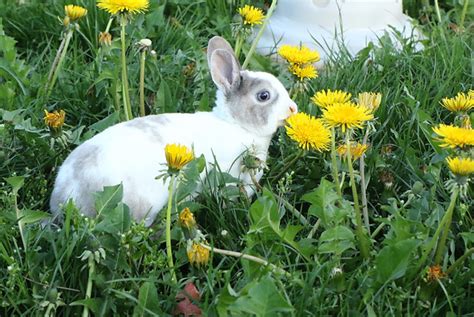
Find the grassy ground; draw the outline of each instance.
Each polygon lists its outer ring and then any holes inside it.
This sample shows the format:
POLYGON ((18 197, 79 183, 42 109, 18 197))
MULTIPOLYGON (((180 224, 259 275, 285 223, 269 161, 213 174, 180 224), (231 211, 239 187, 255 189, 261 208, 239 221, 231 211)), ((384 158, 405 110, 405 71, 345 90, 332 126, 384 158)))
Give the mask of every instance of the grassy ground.
MULTIPOLYGON (((211 173, 201 195, 186 205, 191 207, 209 243, 217 248, 243 252, 265 259, 285 272, 246 260, 212 253, 209 265, 199 268, 190 265, 186 255, 186 243, 178 226, 173 226, 172 235, 178 283, 173 283, 166 261, 163 218, 150 228, 125 220, 114 222, 119 207, 117 191, 109 190, 99 195, 101 201, 113 201, 103 205, 106 217, 93 220, 82 218, 72 204, 66 207, 66 222, 63 226, 41 228, 39 222, 48 210, 48 202, 57 168, 74 147, 119 120, 116 110, 121 103, 114 90, 120 83, 120 56, 119 27, 114 23, 111 29, 114 40, 111 47, 101 47, 97 35, 106 28, 109 16, 97 8, 94 1, 78 1, 89 10, 74 35, 57 82, 47 102, 40 98, 61 39, 64 1, 25 1, 21 6, 10 0, 0 0, 0 114, 3 118, 0 127, 0 315, 81 315, 86 309, 97 315, 165 315, 174 312, 177 295, 187 282, 193 282, 202 294, 196 302, 205 315, 310 316, 335 315, 388 315, 407 316, 469 315, 473 313, 473 187, 456 204, 446 249, 440 263, 443 271, 450 273, 441 279, 427 280, 426 270, 435 263, 433 252, 425 252, 448 208, 451 194, 444 184, 450 177, 444 162, 447 153, 435 142, 432 127, 437 124, 453 122, 453 115, 439 105, 440 99, 473 89, 472 15, 470 6, 463 26, 459 25, 463 6, 457 2, 442 2, 439 21, 435 8, 423 1, 405 2, 408 12, 418 20, 426 36, 424 51, 415 51, 413 41, 407 40, 399 51, 386 37, 354 58, 344 55, 334 56, 329 64, 296 100, 302 111, 319 114, 309 100, 313 93, 322 89, 342 89, 356 95, 364 90, 383 93, 382 105, 376 114, 365 169, 371 226, 370 257, 361 258, 355 237, 352 197, 346 169, 340 166, 346 179, 343 189, 344 199, 338 199, 332 180, 329 153, 306 152, 297 161, 287 162, 298 148, 281 129, 271 145, 268 171, 261 183, 264 187, 252 201, 238 195, 222 174, 211 173), (43 121, 44 110, 63 109, 67 112, 63 138, 53 139, 43 121), (295 216, 295 210, 304 215, 305 221, 295 216)), ((131 48, 127 51, 132 105, 138 105, 139 56, 133 44, 142 38, 150 38, 157 55, 147 59, 145 88, 147 113, 208 111, 213 105, 214 91, 203 51, 210 37, 219 34, 232 41, 232 25, 236 11, 246 1, 201 0, 153 1, 147 14, 137 16, 126 29, 131 48)), ((290 88, 292 81, 285 66, 268 57, 254 56, 249 68, 272 72, 290 88)), ((256 1, 254 5, 265 7, 264 1, 256 1)))

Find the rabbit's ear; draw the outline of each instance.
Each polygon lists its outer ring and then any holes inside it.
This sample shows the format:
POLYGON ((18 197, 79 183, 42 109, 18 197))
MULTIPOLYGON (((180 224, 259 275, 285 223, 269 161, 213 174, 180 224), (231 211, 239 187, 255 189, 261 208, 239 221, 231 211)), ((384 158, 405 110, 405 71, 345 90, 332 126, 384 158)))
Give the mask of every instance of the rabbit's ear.
POLYGON ((210 64, 211 75, 212 79, 219 89, 223 91, 225 95, 227 95, 236 90, 240 85, 241 78, 240 75, 240 66, 235 57, 232 53, 226 50, 222 49, 216 49, 210 57, 209 66, 210 64))
POLYGON ((210 65, 211 59, 211 57, 215 50, 219 49, 227 51, 233 55, 234 55, 234 52, 230 44, 223 38, 219 36, 214 36, 214 37, 210 39, 208 44, 207 53, 208 64, 210 65))

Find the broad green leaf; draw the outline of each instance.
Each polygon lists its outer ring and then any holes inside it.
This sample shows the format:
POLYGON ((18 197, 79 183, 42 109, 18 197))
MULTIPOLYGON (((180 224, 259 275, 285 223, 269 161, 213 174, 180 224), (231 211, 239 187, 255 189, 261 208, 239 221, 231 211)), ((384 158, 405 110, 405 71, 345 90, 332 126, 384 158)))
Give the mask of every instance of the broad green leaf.
POLYGON ((288 225, 281 233, 281 237, 286 240, 290 240, 291 241, 295 239, 297 234, 303 229, 303 226, 299 225, 288 225))
POLYGON ((217 304, 216 309, 218 313, 219 316, 227 316, 228 314, 228 307, 234 303, 238 298, 239 294, 235 292, 229 283, 227 283, 226 287, 224 287, 220 293, 217 298, 217 304))
POLYGON ((69 133, 67 134, 69 142, 76 145, 80 145, 82 143, 81 138, 82 131, 85 129, 85 126, 81 126, 73 130, 69 133))
POLYGON ((154 283, 147 281, 139 288, 138 304, 135 308, 133 315, 134 317, 149 316, 151 312, 160 315, 164 313, 161 311, 158 299, 158 293, 154 283))
POLYGON ((234 177, 228 173, 223 172, 221 171, 216 167, 209 171, 206 177, 206 183, 209 187, 213 189, 216 188, 223 188, 228 184, 237 184, 241 181, 239 179, 234 177))
POLYGON ((260 238, 271 240, 278 238, 295 249, 306 258, 307 258, 311 255, 306 252, 310 249, 305 248, 301 249, 296 241, 294 240, 297 234, 303 227, 290 225, 286 228, 280 228, 280 216, 278 204, 274 196, 268 189, 264 188, 262 196, 257 199, 251 206, 249 212, 251 223, 248 233, 249 235, 256 234, 261 234, 260 238))
POLYGON ((459 234, 463 239, 465 244, 468 245, 472 245, 474 242, 474 232, 463 232, 459 234))
POLYGON ((70 306, 83 306, 87 307, 95 314, 97 314, 102 306, 104 302, 104 299, 100 298, 91 298, 87 299, 84 299, 75 301, 71 303, 70 302, 70 306))
POLYGON ((16 195, 20 189, 21 189, 24 184, 25 177, 23 176, 14 176, 12 177, 4 178, 5 180, 12 188, 13 193, 16 195))
POLYGON ((199 185, 201 180, 200 177, 201 172, 204 170, 206 162, 204 156, 202 155, 195 159, 185 166, 182 172, 182 176, 181 180, 178 185, 176 191, 176 197, 177 201, 181 201, 187 197, 191 194, 195 192, 199 185))
POLYGON ((344 226, 338 226, 327 230, 322 233, 318 241, 325 242, 337 240, 339 241, 342 240, 350 240, 350 241, 354 240, 354 235, 350 229, 344 226))
POLYGON ((23 210, 20 215, 21 220, 20 221, 24 224, 34 223, 51 217, 51 214, 46 212, 33 210, 23 210))
POLYGON ((404 276, 408 266, 412 259, 412 253, 419 244, 420 242, 414 239, 408 239, 391 245, 385 246, 379 253, 375 261, 377 276, 378 281, 382 283, 397 279, 404 276))
POLYGON ((114 209, 117 205, 122 199, 123 195, 123 184, 112 186, 104 186, 103 191, 94 194, 95 198, 95 208, 97 212, 97 218, 101 215, 103 211, 108 209, 110 210, 114 209))
POLYGON ((101 132, 111 126, 119 122, 120 116, 118 112, 114 112, 105 118, 89 126, 89 129, 97 132, 101 132))
POLYGON ((321 219, 323 225, 326 226, 332 222, 334 215, 335 203, 339 198, 335 190, 335 185, 332 183, 324 179, 322 179, 320 184, 314 191, 304 195, 301 199, 312 204, 309 209, 309 214, 317 217, 321 219))
POLYGON ((233 304, 229 306, 229 311, 240 314, 244 313, 251 314, 261 317, 269 316, 270 317, 276 316, 280 313, 290 314, 294 312, 294 308, 292 306, 279 291, 275 284, 275 282, 268 274, 259 281, 253 282, 251 286, 248 290, 247 294, 240 296, 233 304))
POLYGON ((321 244, 318 248, 318 253, 323 254, 333 253, 336 254, 340 254, 349 249, 355 249, 355 246, 353 242, 349 240, 332 240, 334 241, 325 242, 321 243, 321 244))
POLYGON ((130 212, 128 206, 123 203, 119 203, 114 209, 104 209, 101 215, 100 220, 95 227, 95 231, 101 232, 105 232, 113 234, 126 232, 130 227, 131 223, 131 219, 130 212))
POLYGON ((265 233, 271 235, 275 233, 280 236, 280 228, 279 230, 280 220, 279 209, 276 201, 272 194, 269 190, 265 188, 262 196, 257 199, 251 206, 249 210, 249 215, 251 219, 251 224, 250 228, 249 233, 265 233))
MULTIPOLYGON (((397 242, 407 240, 415 237, 419 237, 427 230, 420 222, 407 219, 400 215, 400 212, 396 212, 394 216, 396 216, 390 221, 386 221, 386 223, 390 224, 391 228, 390 232, 386 235, 385 244, 393 244, 397 242)), ((418 208, 418 212, 420 211, 418 208)))

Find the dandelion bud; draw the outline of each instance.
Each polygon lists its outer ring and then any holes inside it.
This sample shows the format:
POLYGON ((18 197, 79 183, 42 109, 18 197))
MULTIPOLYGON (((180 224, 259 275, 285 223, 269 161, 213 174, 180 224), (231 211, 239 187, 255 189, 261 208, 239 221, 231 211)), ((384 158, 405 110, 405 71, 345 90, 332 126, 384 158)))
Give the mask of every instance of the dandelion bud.
POLYGON ((189 208, 184 208, 179 215, 179 224, 183 227, 189 229, 191 229, 195 227, 196 226, 196 222, 193 214, 190 210, 189 208))
POLYGON ((446 276, 446 273, 443 272, 441 266, 439 265, 436 265, 429 267, 426 273, 426 279, 431 282, 432 281, 436 281, 446 276))
MULTIPOLYGON (((350 151, 352 159, 357 159, 361 157, 366 151, 368 147, 368 145, 359 143, 352 143, 350 146, 350 151)), ((340 156, 344 156, 347 155, 348 149, 347 151, 347 146, 344 144, 338 147, 337 151, 340 156)))
POLYGON ((198 266, 205 265, 208 263, 209 259, 209 255, 210 253, 208 249, 204 247, 200 244, 189 241, 188 243, 187 254, 189 262, 193 265, 198 266))
POLYGON ((363 107, 369 109, 371 113, 373 113, 377 110, 381 103, 382 95, 383 94, 377 93, 367 92, 363 92, 358 95, 358 104, 363 107))
POLYGON ((99 42, 101 45, 110 46, 112 42, 112 35, 108 32, 100 32, 99 35, 99 42))
POLYGON ((70 22, 70 18, 67 16, 65 16, 63 20, 63 25, 67 27, 68 25, 69 27, 70 22))

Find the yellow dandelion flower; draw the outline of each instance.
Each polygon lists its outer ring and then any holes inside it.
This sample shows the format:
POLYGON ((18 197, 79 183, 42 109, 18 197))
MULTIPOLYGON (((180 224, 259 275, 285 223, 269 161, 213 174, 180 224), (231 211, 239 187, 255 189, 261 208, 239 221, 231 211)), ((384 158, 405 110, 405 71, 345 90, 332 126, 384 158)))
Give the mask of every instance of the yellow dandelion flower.
POLYGON ((304 64, 316 62, 320 60, 320 56, 318 52, 307 47, 308 46, 302 45, 301 47, 288 45, 282 45, 278 51, 279 55, 289 62, 291 64, 297 64, 302 65, 304 64))
POLYGON ((253 26, 258 24, 262 24, 265 17, 265 16, 262 10, 253 6, 247 5, 246 5, 242 8, 238 8, 238 12, 241 16, 243 19, 243 24, 253 26))
POLYGON ((51 113, 46 110, 44 110, 45 114, 44 118, 43 118, 45 123, 48 127, 56 129, 61 128, 64 124, 65 118, 65 114, 66 114, 64 110, 56 111, 55 111, 51 113))
POLYGON ((302 66, 301 66, 297 64, 292 64, 294 65, 290 65, 289 69, 292 74, 299 78, 299 80, 303 81, 305 79, 312 79, 318 77, 318 75, 316 69, 313 64, 309 64, 302 66))
POLYGON ((194 155, 192 151, 187 147, 183 145, 175 144, 167 144, 165 147, 165 154, 168 166, 172 171, 177 171, 181 170, 184 166, 194 159, 194 155))
POLYGON ((199 267, 199 266, 208 264, 209 259, 210 251, 206 248, 201 245, 202 244, 195 243, 193 242, 192 244, 188 244, 187 252, 187 256, 190 263, 199 267))
POLYGON ((440 137, 436 139, 441 142, 440 147, 457 148, 455 147, 463 148, 467 146, 474 146, 474 130, 470 129, 463 128, 451 125, 440 124, 440 125, 432 130, 440 137))
POLYGON ((443 98, 441 102, 442 106, 452 112, 465 112, 471 110, 474 106, 474 100, 472 97, 472 93, 471 95, 460 92, 453 98, 443 98))
POLYGON ((375 112, 379 107, 381 103, 382 98, 382 94, 378 93, 368 92, 363 92, 358 95, 358 105, 362 106, 369 109, 371 113, 375 113, 375 112))
POLYGON ((454 158, 447 158, 446 161, 451 172, 457 176, 461 176, 464 177, 474 173, 474 160, 470 158, 456 157, 454 158))
POLYGON ((311 99, 313 103, 324 109, 336 103, 344 103, 349 102, 352 95, 349 93, 339 90, 331 91, 329 88, 326 92, 326 90, 318 91, 311 99))
POLYGON ((97 6, 111 14, 126 13, 134 14, 143 12, 147 10, 149 6, 149 0, 98 0, 97 6))
POLYGON ((306 150, 314 149, 318 151, 328 150, 331 138, 330 132, 323 124, 322 119, 317 119, 310 115, 301 112, 291 116, 287 119, 285 128, 287 133, 290 138, 298 143, 298 146, 306 150))
POLYGON ((184 208, 179 215, 179 224, 183 227, 189 229, 191 229, 196 226, 196 222, 193 214, 190 210, 189 208, 184 208))
POLYGON ((472 90, 469 90, 468 95, 469 99, 474 100, 474 90, 470 89, 472 90))
MULTIPOLYGON (((350 149, 351 156, 353 159, 357 159, 361 157, 366 151, 368 149, 368 145, 359 143, 355 143, 351 144, 350 149)), ((340 156, 342 156, 346 155, 347 151, 347 147, 344 143, 338 147, 337 151, 340 156)))
POLYGON ((74 22, 79 19, 83 17, 87 14, 88 10, 80 6, 72 5, 66 5, 64 8, 66 16, 69 20, 68 21, 74 22))
POLYGON ((373 115, 367 108, 356 105, 350 101, 346 103, 336 103, 329 107, 323 110, 323 118, 327 125, 331 127, 341 127, 343 133, 347 129, 362 128, 365 122, 369 120, 373 119, 373 115))

